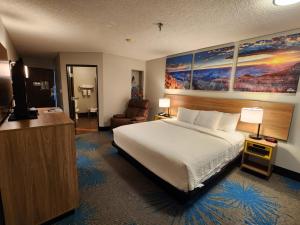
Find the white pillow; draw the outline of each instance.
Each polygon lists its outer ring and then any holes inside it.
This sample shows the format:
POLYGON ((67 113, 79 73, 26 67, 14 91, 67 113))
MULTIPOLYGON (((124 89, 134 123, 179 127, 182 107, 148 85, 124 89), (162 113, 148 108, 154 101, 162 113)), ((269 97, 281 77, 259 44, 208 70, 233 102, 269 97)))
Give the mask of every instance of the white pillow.
POLYGON ((217 129, 220 130, 222 130, 228 132, 232 132, 236 130, 236 127, 238 123, 240 116, 240 114, 223 113, 221 118, 217 129))
POLYGON ((204 111, 200 110, 198 115, 194 123, 196 125, 208 128, 215 130, 217 129, 219 123, 222 116, 222 113, 217 111, 204 111))
POLYGON ((193 124, 198 114, 198 111, 196 110, 192 110, 180 107, 178 109, 177 116, 177 120, 184 122, 190 123, 193 124))

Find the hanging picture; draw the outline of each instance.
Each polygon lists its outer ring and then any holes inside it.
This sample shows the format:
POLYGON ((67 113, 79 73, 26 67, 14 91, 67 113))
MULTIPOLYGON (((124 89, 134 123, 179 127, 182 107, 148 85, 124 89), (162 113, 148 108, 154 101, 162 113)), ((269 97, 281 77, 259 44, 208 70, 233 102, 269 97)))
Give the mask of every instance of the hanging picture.
POLYGON ((190 89, 191 73, 193 57, 193 54, 187 54, 189 55, 184 55, 168 58, 167 57, 166 64, 165 84, 165 88, 170 89, 190 89))
POLYGON ((232 68, 233 64, 234 46, 230 46, 226 47, 220 48, 199 52, 195 54, 194 65, 193 69, 192 88, 196 90, 204 90, 227 91, 229 88, 229 82, 232 68))
POLYGON ((234 89, 238 91, 263 92, 292 93, 296 93, 297 89, 300 72, 300 33, 294 33, 296 34, 282 35, 271 38, 267 38, 256 41, 244 43, 239 46, 238 60, 235 78, 234 89))

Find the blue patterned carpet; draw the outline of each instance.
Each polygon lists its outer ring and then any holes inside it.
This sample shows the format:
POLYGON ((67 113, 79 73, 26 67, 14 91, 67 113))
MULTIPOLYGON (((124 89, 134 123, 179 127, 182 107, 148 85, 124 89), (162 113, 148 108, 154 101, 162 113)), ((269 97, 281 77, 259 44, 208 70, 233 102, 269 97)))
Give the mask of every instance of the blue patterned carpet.
POLYGON ((198 225, 243 224, 247 225, 300 224, 300 182, 295 181, 275 174, 268 180, 262 179, 235 168, 216 185, 207 192, 191 202, 180 204, 122 157, 111 144, 112 136, 111 132, 103 132, 80 135, 76 137, 77 155, 77 161, 80 191, 80 207, 72 214, 54 224, 59 225, 159 225, 198 225))

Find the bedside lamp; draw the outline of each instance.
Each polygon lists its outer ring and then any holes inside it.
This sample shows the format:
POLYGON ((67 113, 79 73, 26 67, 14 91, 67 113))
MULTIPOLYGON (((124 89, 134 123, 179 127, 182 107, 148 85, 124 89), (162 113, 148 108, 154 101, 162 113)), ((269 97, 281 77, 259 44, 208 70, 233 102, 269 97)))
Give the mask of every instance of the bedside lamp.
POLYGON ((170 110, 169 106, 170 108, 170 99, 168 98, 160 98, 159 101, 159 107, 162 108, 168 108, 168 112, 167 116, 170 116, 169 108, 170 110))
POLYGON ((257 133, 256 135, 250 135, 250 138, 258 140, 262 139, 262 138, 259 134, 260 130, 260 126, 262 122, 263 118, 263 109, 259 108, 242 108, 241 113, 241 117, 240 121, 248 123, 258 124, 258 128, 257 133))

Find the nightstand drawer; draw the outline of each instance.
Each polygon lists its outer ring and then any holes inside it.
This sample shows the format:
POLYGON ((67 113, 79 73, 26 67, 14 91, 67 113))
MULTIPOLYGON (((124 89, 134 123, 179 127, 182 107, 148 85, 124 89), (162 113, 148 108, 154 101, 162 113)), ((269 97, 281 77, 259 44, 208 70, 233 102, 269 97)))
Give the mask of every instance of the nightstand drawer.
POLYGON ((247 142, 246 145, 245 152, 247 153, 256 155, 261 157, 270 159, 272 152, 272 148, 267 146, 261 145, 259 145, 255 143, 247 142))

